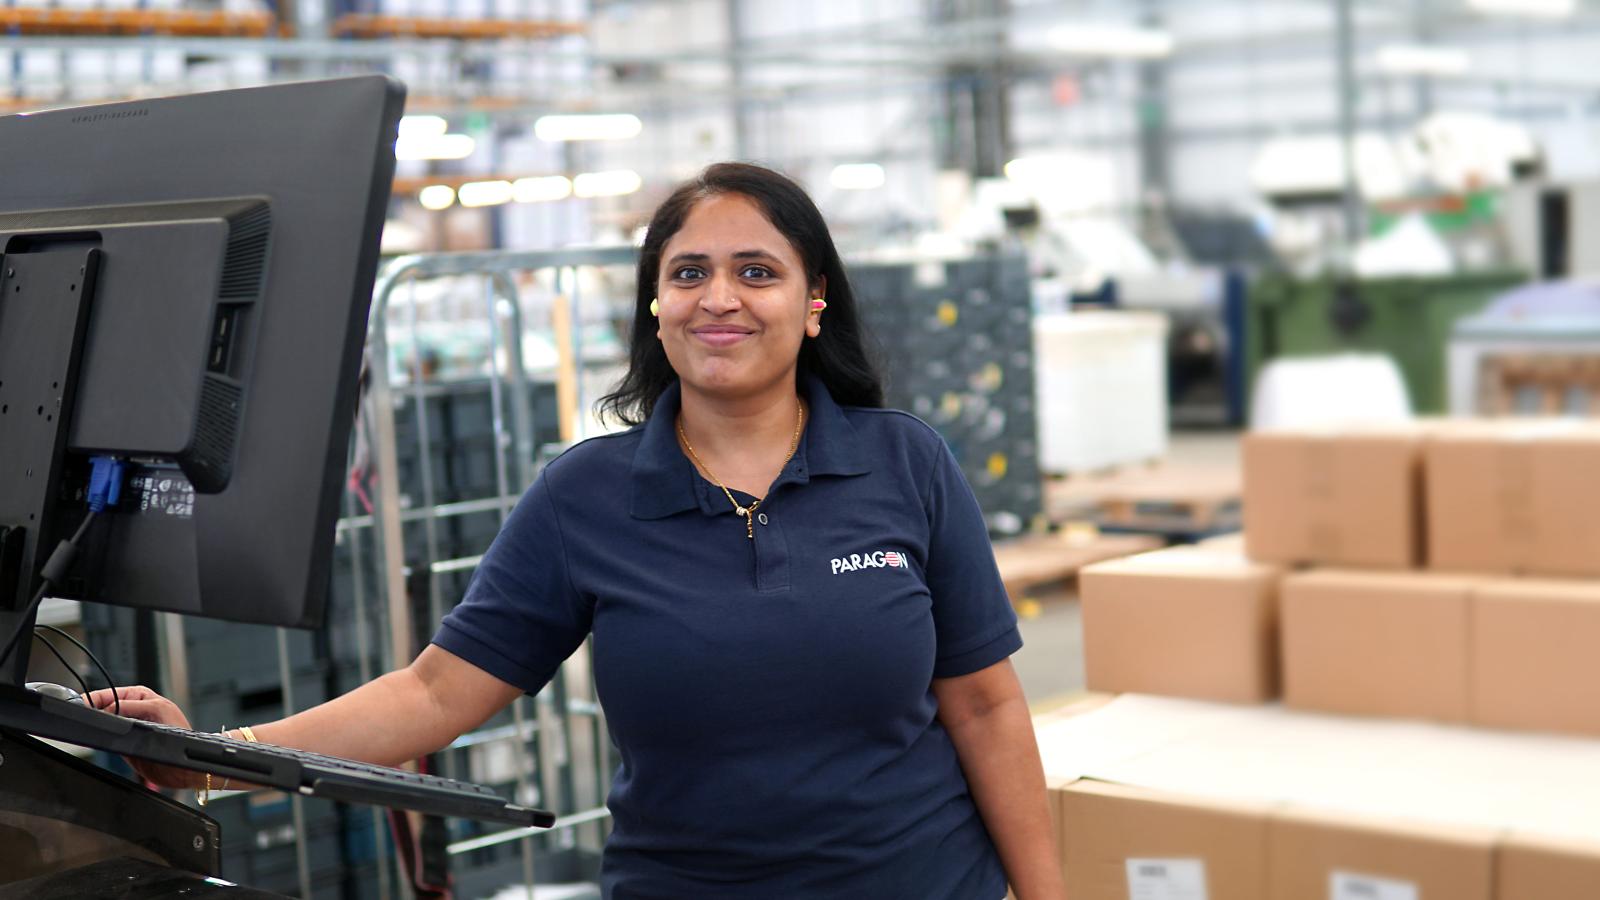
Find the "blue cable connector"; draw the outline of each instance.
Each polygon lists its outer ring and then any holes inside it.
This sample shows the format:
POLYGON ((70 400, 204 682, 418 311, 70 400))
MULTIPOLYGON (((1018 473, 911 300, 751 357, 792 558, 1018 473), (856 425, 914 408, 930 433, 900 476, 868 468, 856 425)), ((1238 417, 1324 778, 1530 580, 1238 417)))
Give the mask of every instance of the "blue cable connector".
POLYGON ((96 456, 91 461, 91 478, 88 491, 88 506, 92 512, 99 513, 109 506, 115 506, 119 500, 124 474, 125 466, 123 461, 117 458, 108 456, 96 456))

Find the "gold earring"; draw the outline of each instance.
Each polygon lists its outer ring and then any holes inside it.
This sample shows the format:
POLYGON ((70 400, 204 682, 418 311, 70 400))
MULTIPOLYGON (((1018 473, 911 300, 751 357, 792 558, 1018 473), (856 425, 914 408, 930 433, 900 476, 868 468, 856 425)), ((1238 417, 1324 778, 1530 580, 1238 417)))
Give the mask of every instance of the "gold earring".
POLYGON ((813 299, 811 303, 811 312, 814 314, 819 314, 828 307, 824 299, 819 297, 813 299))
POLYGON ((653 298, 649 305, 650 314, 654 317, 659 317, 660 309, 658 299, 653 298))

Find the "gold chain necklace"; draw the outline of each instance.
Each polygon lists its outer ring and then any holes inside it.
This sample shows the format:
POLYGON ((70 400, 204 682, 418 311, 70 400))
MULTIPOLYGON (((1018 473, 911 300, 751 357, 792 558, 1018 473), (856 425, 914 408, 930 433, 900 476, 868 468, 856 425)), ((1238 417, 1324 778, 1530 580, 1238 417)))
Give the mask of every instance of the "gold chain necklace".
MULTIPOLYGON (((734 508, 735 514, 746 518, 748 538, 753 540, 753 526, 754 514, 765 498, 758 498, 747 507, 743 506, 735 499, 726 485, 701 461, 685 433, 680 418, 677 424, 678 436, 695 464, 720 488, 734 508)), ((788 465, 797 451, 799 440, 803 429, 804 407, 797 400, 797 422, 788 453, 780 470, 788 465)))

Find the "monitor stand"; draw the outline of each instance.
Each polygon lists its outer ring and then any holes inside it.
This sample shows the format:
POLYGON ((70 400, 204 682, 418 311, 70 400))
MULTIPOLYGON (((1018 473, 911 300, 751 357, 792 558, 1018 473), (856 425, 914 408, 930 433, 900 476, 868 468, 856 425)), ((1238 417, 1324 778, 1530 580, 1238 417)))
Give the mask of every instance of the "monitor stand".
MULTIPOLYGON (((0 641, 21 628, 22 636, 0 669, 0 685, 20 688, 25 681, 35 614, 28 604, 39 585, 39 569, 74 522, 60 521, 83 499, 62 496, 69 464, 67 445, 70 418, 101 251, 69 242, 18 253, 0 246, 0 511, 0 641)), ((214 875, 220 864, 220 830, 215 821, 154 791, 103 770, 13 729, 0 728, 0 861, 0 896, 51 897, 60 886, 63 897, 97 897, 84 883, 107 880, 126 887, 129 866, 140 868, 132 877, 152 883, 214 875)), ((183 893, 201 897, 203 887, 183 893)), ((248 896, 235 887, 232 897, 248 896)))

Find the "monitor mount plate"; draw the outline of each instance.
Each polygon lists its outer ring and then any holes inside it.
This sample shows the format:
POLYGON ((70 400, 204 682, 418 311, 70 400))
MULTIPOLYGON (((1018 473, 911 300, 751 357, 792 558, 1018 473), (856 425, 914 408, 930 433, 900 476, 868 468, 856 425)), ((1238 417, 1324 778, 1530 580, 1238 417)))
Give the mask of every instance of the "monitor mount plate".
MULTIPOLYGON (((101 251, 71 244, 56 249, 0 255, 0 567, 0 635, 9 635, 17 626, 31 627, 22 614, 38 583, 38 571, 53 547, 63 523, 54 520, 65 466, 68 428, 101 251)), ((27 656, 26 641, 21 643, 0 671, 0 681, 22 684, 27 656)))

